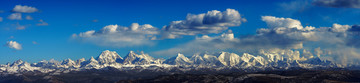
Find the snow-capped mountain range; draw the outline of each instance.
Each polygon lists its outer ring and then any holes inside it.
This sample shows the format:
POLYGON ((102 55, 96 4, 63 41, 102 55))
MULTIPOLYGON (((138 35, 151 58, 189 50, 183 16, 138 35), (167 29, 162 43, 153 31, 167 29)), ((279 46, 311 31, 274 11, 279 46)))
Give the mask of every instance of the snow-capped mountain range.
POLYGON ((80 71, 86 69, 100 69, 108 67, 112 67, 121 70, 144 69, 161 70, 166 71, 175 68, 182 68, 185 72, 186 69, 207 68, 211 68, 219 70, 228 68, 247 69, 286 69, 294 67, 305 68, 312 69, 310 68, 329 67, 342 67, 342 66, 333 62, 326 60, 321 60, 319 56, 315 57, 311 56, 312 57, 301 55, 299 51, 285 50, 278 52, 261 52, 257 55, 253 55, 248 53, 244 53, 240 55, 234 53, 224 52, 216 53, 212 54, 202 53, 195 54, 189 58, 180 53, 179 53, 174 57, 167 59, 157 59, 150 56, 142 52, 138 54, 132 51, 131 51, 123 58, 118 54, 114 51, 107 50, 102 52, 97 58, 92 57, 87 60, 83 58, 75 61, 70 59, 66 59, 62 61, 50 60, 48 61, 44 60, 37 63, 30 63, 20 60, 16 61, 11 64, 10 63, 6 64, 0 65, 0 73, 17 73, 33 71, 38 71, 43 73, 59 71, 60 72, 76 71, 80 71))

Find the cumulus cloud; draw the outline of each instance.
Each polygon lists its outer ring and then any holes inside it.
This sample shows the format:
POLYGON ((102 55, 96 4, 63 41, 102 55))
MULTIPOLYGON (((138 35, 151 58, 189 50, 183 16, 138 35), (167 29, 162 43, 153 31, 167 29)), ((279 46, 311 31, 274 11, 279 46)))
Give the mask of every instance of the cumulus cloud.
POLYGON ((19 25, 15 28, 18 30, 22 30, 26 29, 26 27, 22 25, 19 25))
POLYGON ((208 11, 207 13, 197 14, 198 15, 192 14, 188 14, 185 20, 175 21, 172 22, 168 25, 163 27, 163 37, 166 38, 174 38, 178 37, 182 35, 191 35, 202 34, 219 33, 223 31, 228 29, 228 27, 239 26, 242 22, 246 22, 246 19, 241 17, 240 13, 236 10, 232 9, 226 9, 228 10, 222 12, 217 10, 208 11))
POLYGON ((354 25, 349 29, 348 30, 348 31, 353 32, 360 32, 360 25, 354 25))
POLYGON ((154 54, 159 55, 174 55, 177 53, 192 54, 200 52, 208 51, 212 52, 219 51, 223 51, 227 49, 232 49, 236 46, 233 46, 241 41, 237 38, 234 38, 234 35, 231 30, 218 36, 211 37, 207 35, 204 35, 200 37, 198 37, 194 40, 182 45, 177 46, 173 48, 168 49, 155 52, 154 53, 154 54))
POLYGON ((154 43, 150 40, 156 40, 156 34, 159 34, 159 30, 151 25, 148 24, 140 25, 137 23, 133 23, 131 26, 127 27, 115 25, 110 25, 106 26, 101 29, 96 31, 94 30, 92 30, 84 32, 78 34, 74 34, 73 33, 72 38, 85 42, 94 43, 98 45, 108 46, 123 47, 130 46, 147 45, 151 45, 154 43))
POLYGON ((27 19, 25 20, 34 20, 32 19, 34 18, 29 15, 28 14, 25 18, 27 19))
POLYGON ((23 13, 33 13, 38 11, 38 9, 37 8, 24 5, 25 6, 20 5, 16 5, 13 9, 12 11, 14 12, 23 13))
POLYGON ((38 21, 41 22, 35 25, 39 26, 47 26, 48 24, 48 23, 44 21, 42 19, 38 21))
POLYGON ((332 28, 330 30, 334 32, 345 32, 350 28, 352 27, 348 25, 344 25, 336 24, 337 23, 333 24, 332 28))
POLYGON ((21 25, 18 23, 15 25, 17 30, 25 30, 26 28, 26 26, 22 25, 21 25))
POLYGON ((328 7, 343 8, 360 8, 360 0, 314 0, 313 3, 313 5, 328 7))
POLYGON ((302 26, 300 21, 294 19, 288 18, 280 18, 272 16, 262 16, 262 20, 267 24, 269 28, 273 29, 278 28, 294 28, 298 30, 303 29, 303 26, 302 26))
MULTIPOLYGON (((254 37, 270 38, 274 42, 269 44, 275 44, 276 46, 276 42, 282 41, 284 41, 278 44, 281 45, 298 46, 293 48, 294 49, 298 48, 302 48, 304 44, 302 43, 312 43, 316 45, 319 45, 323 47, 333 48, 336 46, 357 46, 356 42, 354 42, 354 39, 358 39, 355 30, 356 32, 356 26, 344 25, 339 24, 335 23, 330 27, 322 27, 316 28, 311 26, 307 26, 303 27, 300 22, 300 21, 289 18, 281 18, 269 16, 263 16, 262 20, 267 23, 267 24, 269 28, 265 28, 259 29, 257 31, 257 36, 254 37)), ((285 46, 281 46, 279 47, 283 47, 285 46)))
POLYGON ((175 55, 172 53, 178 53, 178 52, 186 54, 186 53, 190 54, 207 51, 210 52, 216 52, 230 50, 237 52, 252 52, 256 54, 255 52, 264 49, 289 49, 300 50, 304 48, 302 57, 320 57, 321 54, 324 58, 346 64, 353 62, 360 61, 360 56, 357 55, 360 54, 360 43, 357 41, 360 41, 359 36, 360 27, 357 25, 349 26, 351 25, 343 25, 335 23, 330 27, 321 27, 317 28, 310 26, 302 26, 300 21, 295 19, 278 17, 270 16, 262 16, 262 20, 268 25, 268 28, 260 28, 257 30, 257 34, 240 37, 234 37, 232 33, 228 32, 221 35, 212 37, 205 35, 201 37, 198 37, 194 40, 189 42, 182 45, 177 46, 173 48, 162 50, 153 53, 159 55, 175 55), (307 49, 314 49, 313 53, 310 51, 304 50, 307 49))
POLYGON ((296 49, 303 48, 303 44, 301 41, 293 39, 287 38, 286 36, 282 35, 277 35, 273 34, 269 35, 251 35, 244 37, 238 38, 234 37, 234 34, 230 31, 217 36, 213 36, 203 35, 202 37, 198 37, 194 40, 182 45, 179 45, 173 48, 162 50, 155 52, 154 53, 154 54, 159 55, 174 55, 174 53, 194 54, 195 53, 208 51, 206 52, 217 52, 229 50, 239 52, 243 52, 256 51, 260 49, 270 49, 274 48, 289 49, 296 49))
POLYGON ((315 44, 320 46, 324 49, 328 50, 331 53, 326 54, 328 57, 346 66, 346 65, 349 66, 349 63, 358 63, 360 60, 360 55, 359 57, 360 51, 360 42, 357 41, 360 41, 359 37, 360 37, 358 25, 342 25, 334 23, 333 26, 329 27, 322 27, 318 28, 316 32, 316 36, 318 37, 318 41, 315 42, 315 44))
POLYGON ((360 48, 360 42, 357 41, 360 41, 359 36, 360 38, 360 26, 358 25, 354 25, 352 26, 346 30, 347 31, 338 36, 340 37, 344 37, 345 39, 344 38, 345 42, 344 43, 348 46, 358 48, 360 48))
POLYGON ((15 41, 9 41, 4 45, 12 49, 19 50, 23 49, 22 48, 22 45, 15 41))
POLYGON ((8 18, 8 19, 13 20, 22 20, 22 14, 20 13, 13 13, 9 15, 8 18))
POLYGON ((267 41, 270 44, 278 45, 281 47, 298 49, 303 47, 302 44, 305 41, 313 41, 317 39, 317 38, 313 36, 315 35, 313 31, 315 30, 315 27, 309 26, 303 27, 300 21, 294 19, 288 18, 282 18, 271 16, 262 16, 262 20, 268 25, 268 28, 262 28, 257 30, 257 36, 253 36, 252 39, 259 40, 267 41))
POLYGON ((292 49, 296 49, 303 48, 303 41, 305 41, 307 37, 311 37, 312 35, 309 31, 313 30, 315 28, 313 27, 308 27, 310 26, 304 28, 301 24, 300 21, 294 19, 288 18, 281 18, 270 16, 263 16, 262 19, 267 24, 269 28, 262 28, 257 30, 257 34, 255 35, 249 35, 245 37, 239 38, 235 38, 234 35, 230 29, 230 31, 219 36, 214 37, 210 37, 206 35, 188 43, 184 45, 180 45, 171 49, 159 51, 154 53, 157 54, 175 53, 179 52, 184 53, 190 53, 188 54, 204 51, 212 51, 235 50, 247 50, 260 49, 275 48, 292 49), (232 40, 233 41, 224 40, 224 38, 231 38, 228 40, 232 40))

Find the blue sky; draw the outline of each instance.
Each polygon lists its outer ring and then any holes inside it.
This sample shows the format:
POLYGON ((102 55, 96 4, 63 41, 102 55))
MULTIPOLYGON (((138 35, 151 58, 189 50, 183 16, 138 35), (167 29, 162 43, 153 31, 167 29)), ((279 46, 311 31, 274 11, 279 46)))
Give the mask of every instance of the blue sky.
MULTIPOLYGON (((75 59, 95 57, 101 52, 105 50, 110 50, 117 51, 123 58, 130 50, 139 51, 143 51, 157 58, 167 58, 176 55, 160 55, 155 52, 181 46, 205 34, 188 35, 185 35, 179 38, 169 39, 154 40, 154 45, 114 46, 105 46, 92 43, 83 42, 72 39, 72 35, 91 30, 99 30, 108 25, 130 26, 132 23, 149 24, 159 29, 173 21, 184 20, 188 14, 197 14, 206 13, 211 10, 226 11, 228 8, 236 10, 240 13, 242 18, 246 18, 247 22, 243 22, 238 26, 230 26, 228 30, 232 30, 236 38, 237 37, 256 34, 256 30, 260 28, 267 28, 267 24, 263 21, 261 16, 271 16, 289 18, 300 20, 303 26, 310 25, 316 27, 331 27, 333 23, 345 25, 355 25, 360 23, 356 18, 360 18, 360 9, 356 8, 342 8, 318 6, 313 5, 312 1, 296 0, 219 0, 148 0, 98 0, 80 0, 76 1, 72 0, 1 0, 0 3, 0 17, 4 18, 0 24, 0 43, 5 46, 0 47, 0 63, 11 62, 20 59, 30 62, 36 62, 42 60, 50 60, 48 59, 62 60, 68 58, 75 59), (8 19, 8 16, 13 13, 12 10, 16 5, 29 6, 39 10, 33 13, 22 13, 22 20, 14 20, 8 19), (6 43, 12 40, 22 44, 22 49, 18 50, 9 48, 6 43), (36 26, 42 20, 49 24, 44 26, 36 26), (18 25, 26 27, 24 30, 17 30, 18 25), (33 20, 27 20, 24 18, 29 15, 33 20), (98 22, 93 22, 95 20, 98 22)), ((210 36, 218 36, 227 31, 226 29, 220 33, 216 33, 206 34, 210 36)))

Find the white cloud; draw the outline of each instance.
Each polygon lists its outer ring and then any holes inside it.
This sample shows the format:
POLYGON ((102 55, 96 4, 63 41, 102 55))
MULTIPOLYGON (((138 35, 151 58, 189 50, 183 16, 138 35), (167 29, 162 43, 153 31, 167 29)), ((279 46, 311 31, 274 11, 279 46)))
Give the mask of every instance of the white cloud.
POLYGON ((267 24, 269 28, 273 29, 280 28, 294 28, 299 30, 303 29, 303 26, 302 26, 300 21, 294 19, 288 18, 280 18, 272 16, 262 16, 262 20, 267 24))
POLYGON ((202 37, 197 37, 196 39, 185 44, 179 45, 173 48, 157 51, 153 53, 156 55, 175 55, 176 53, 193 54, 195 53, 207 51, 212 52, 223 51, 229 49, 233 49, 237 46, 236 44, 240 43, 240 40, 238 38, 234 38, 234 35, 231 30, 226 33, 224 33, 219 36, 209 37, 211 36, 206 35, 200 36, 202 37))
POLYGON ((44 21, 42 19, 38 21, 41 22, 35 25, 39 26, 47 26, 48 24, 48 23, 44 21))
POLYGON ((333 24, 332 28, 330 30, 334 32, 345 32, 352 27, 348 25, 344 25, 336 24, 337 23, 333 24))
POLYGON ((37 44, 39 44, 35 41, 32 41, 32 43, 36 45, 37 44))
POLYGON ((339 31, 346 31, 340 27, 348 27, 350 26, 334 24, 334 26, 326 29, 327 30, 321 30, 314 27, 310 26, 303 27, 300 21, 294 19, 288 18, 282 18, 270 16, 263 16, 262 19, 268 26, 270 28, 262 28, 258 29, 256 35, 250 35, 245 37, 239 38, 234 38, 233 34, 223 34, 217 37, 212 37, 205 35, 196 39, 196 40, 190 42, 184 45, 180 45, 177 47, 172 48, 168 50, 163 50, 156 53, 159 54, 163 53, 167 53, 187 52, 202 51, 225 50, 230 49, 234 50, 238 49, 240 50, 263 49, 279 48, 284 49, 301 49, 304 47, 303 44, 304 42, 313 41, 318 41, 332 43, 339 43, 341 39, 334 38, 338 33, 328 32, 332 29, 339 31), (224 37, 233 40, 237 41, 224 41, 224 37), (324 40, 331 40, 329 41, 322 41, 324 40))
POLYGON ((19 50, 23 49, 22 48, 22 45, 15 41, 9 41, 4 45, 12 49, 19 50))
POLYGON ((28 14, 25 18, 27 19, 25 20, 34 20, 32 19, 34 18, 29 15, 28 14))
POLYGON ((23 13, 33 13, 38 11, 38 9, 37 8, 24 5, 25 6, 20 5, 16 5, 13 9, 12 11, 14 12, 23 13))
POLYGON ((250 35, 239 38, 234 37, 229 34, 223 34, 219 36, 212 37, 205 35, 201 37, 198 37, 194 40, 184 44, 182 44, 172 48, 153 52, 153 54, 160 55, 175 55, 172 53, 179 53, 190 54, 208 51, 209 52, 216 52, 229 50, 237 52, 252 52, 256 52, 262 49, 280 49, 303 50, 303 57, 318 57, 322 56, 326 59, 331 60, 345 64, 354 63, 358 63, 360 60, 360 47, 359 38, 360 26, 356 25, 351 26, 347 25, 334 24, 330 27, 321 27, 317 28, 310 26, 303 27, 300 22, 300 21, 289 18, 282 18, 270 16, 263 16, 263 20, 268 26, 268 28, 262 28, 258 29, 256 35, 250 35), (310 51, 306 51, 306 49, 314 49, 313 53, 310 53, 310 51), (320 50, 320 46, 323 50, 320 50))
POLYGON ((172 48, 158 51, 154 52, 154 54, 159 55, 174 55, 174 53, 178 53, 191 54, 202 52, 218 52, 223 51, 230 50, 238 52, 248 52, 249 50, 254 51, 261 49, 269 49, 273 48, 290 49, 294 48, 296 49, 303 48, 303 43, 298 41, 289 39, 290 40, 284 39, 286 38, 282 36, 266 35, 253 35, 242 38, 238 38, 234 37, 234 35, 230 30, 229 32, 221 34, 221 35, 212 37, 207 35, 203 35, 202 37, 198 37, 194 40, 184 44, 182 44, 172 48))
MULTIPOLYGON (((174 21, 169 25, 164 27, 160 30, 148 24, 142 25, 135 23, 128 27, 126 27, 115 25, 110 25, 106 26, 100 30, 91 30, 77 34, 73 34, 71 38, 85 42, 94 43, 98 45, 109 46, 122 47, 129 46, 148 45, 152 45, 154 40, 159 40, 158 37, 161 37, 161 39, 168 38, 175 38, 179 37, 183 35, 193 35, 202 34, 219 33, 224 31, 233 26, 239 26, 242 22, 246 22, 246 19, 241 17, 238 11, 233 9, 228 9, 222 12, 215 10, 209 11, 206 13, 196 15, 192 14, 188 14, 186 20, 174 21)), ((222 35, 231 39, 235 38, 227 35, 222 35)))
POLYGON ((328 7, 343 8, 360 8, 360 0, 314 0, 313 3, 314 5, 328 7))
POLYGON ((239 51, 243 50, 268 49, 274 48, 289 49, 299 49, 303 48, 303 42, 311 40, 314 33, 312 32, 315 28, 310 26, 304 27, 302 26, 300 21, 294 19, 288 18, 281 18, 270 16, 263 16, 262 19, 268 26, 270 28, 262 28, 258 29, 256 35, 251 35, 241 38, 235 38, 231 30, 229 32, 222 34, 218 36, 212 37, 205 35, 201 37, 196 38, 196 40, 187 43, 170 49, 155 52, 155 54, 160 55, 165 55, 171 53, 178 53, 178 52, 191 54, 194 53, 206 51, 215 52, 213 51, 235 50, 239 51))
POLYGON ((294 0, 290 2, 286 2, 278 4, 282 9, 281 11, 285 11, 293 13, 294 12, 301 12, 308 8, 309 6, 310 5, 308 0, 294 0))
POLYGON ((217 10, 208 11, 207 13, 198 14, 196 15, 192 14, 188 14, 186 18, 186 20, 174 21, 169 24, 171 25, 165 26, 164 26, 163 30, 164 30, 163 34, 163 38, 174 38, 178 37, 182 35, 191 35, 202 34, 219 33, 223 31, 228 29, 228 27, 239 26, 242 22, 246 22, 246 19, 241 17, 240 13, 236 10, 232 9, 226 9, 228 10, 222 12, 217 10))
POLYGON ((26 28, 26 26, 22 25, 21 25, 18 23, 15 25, 17 30, 25 30, 26 28))
POLYGON ((21 25, 20 25, 15 28, 18 30, 22 30, 26 29, 26 27, 21 25))
POLYGON ((354 37, 356 35, 350 35, 352 34, 348 32, 350 28, 351 30, 352 26, 346 25, 342 25, 334 23, 332 27, 323 27, 317 28, 310 26, 303 27, 300 21, 289 18, 281 18, 270 16, 263 16, 263 22, 264 20, 267 24, 269 28, 266 28, 258 29, 257 32, 258 37, 272 38, 272 41, 283 41, 280 43, 284 44, 288 44, 290 45, 292 44, 296 46, 295 48, 302 48, 304 42, 310 42, 317 43, 317 45, 325 45, 323 46, 330 45, 346 45, 349 39, 354 39, 350 37, 354 37))
POLYGON ((72 35, 73 38, 80 41, 92 43, 99 45, 107 46, 120 47, 132 46, 145 45, 151 45, 154 43, 150 40, 154 40, 155 37, 156 39, 156 35, 159 34, 159 30, 156 28, 148 24, 140 25, 137 23, 133 23, 131 26, 127 27, 120 26, 116 25, 110 25, 106 26, 101 29, 96 31, 94 30, 92 30, 84 32, 77 34, 72 35))
POLYGON ((8 19, 13 20, 22 20, 22 14, 20 13, 13 13, 9 15, 8 18, 8 19))
POLYGON ((303 48, 303 42, 306 41, 314 41, 318 38, 316 38, 314 30, 315 30, 315 27, 309 26, 303 27, 300 21, 295 19, 270 16, 262 16, 262 20, 268 25, 268 28, 262 28, 257 30, 257 34, 258 33, 256 38, 259 38, 268 40, 269 44, 272 44, 279 45, 281 49, 282 47, 289 48, 289 47, 292 48, 296 49, 303 48))
POLYGON ((311 4, 311 0, 289 0, 287 1, 286 1, 278 3, 278 7, 279 6, 277 10, 277 12, 281 13, 284 16, 293 16, 291 15, 302 13, 313 7, 311 4))
POLYGON ((14 36, 10 36, 9 39, 11 39, 16 38, 14 36))

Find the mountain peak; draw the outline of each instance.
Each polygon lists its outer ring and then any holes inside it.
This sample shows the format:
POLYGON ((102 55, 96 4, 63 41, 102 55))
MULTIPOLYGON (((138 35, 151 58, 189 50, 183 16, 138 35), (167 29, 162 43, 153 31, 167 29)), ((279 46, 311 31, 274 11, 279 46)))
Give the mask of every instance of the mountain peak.
POLYGON ((72 60, 68 58, 68 59, 63 60, 61 64, 64 65, 69 65, 70 66, 75 65, 75 61, 72 60))
POLYGON ((137 54, 133 51, 128 51, 130 52, 126 55, 128 56, 125 56, 125 58, 130 57, 135 57, 137 54))
POLYGON ((87 60, 84 58, 80 58, 82 59, 79 59, 76 61, 76 65, 81 65, 81 63, 82 63, 87 60))
POLYGON ((128 51, 130 52, 127 54, 128 55, 124 57, 126 58, 132 56, 136 56, 137 54, 133 51, 128 51))
POLYGON ((178 52, 177 57, 185 57, 183 54, 179 53, 178 52))
POLYGON ((183 60, 190 61, 187 57, 180 53, 178 53, 176 57, 176 59, 183 60))
POLYGON ((191 60, 184 56, 183 54, 179 53, 178 52, 177 56, 171 58, 165 61, 165 63, 176 65, 188 65, 192 63, 191 60))
POLYGON ((220 55, 222 54, 225 54, 229 52, 227 52, 222 51, 221 50, 220 55))
MULTIPOLYGON (((147 54, 142 52, 141 54, 137 54, 133 51, 130 51, 124 59, 123 59, 114 51, 105 50, 96 58, 92 57, 86 61, 85 58, 78 59, 76 62, 70 59, 66 59, 60 62, 56 61, 57 60, 52 59, 48 61, 44 60, 34 64, 30 64, 21 60, 21 59, 14 62, 12 64, 4 65, 2 69, 10 68, 14 71, 33 70, 35 69, 41 71, 48 72, 48 69, 54 70, 61 69, 59 70, 68 69, 100 69, 106 67, 113 67, 121 69, 123 67, 140 67, 145 68, 157 66, 162 67, 182 67, 186 68, 207 67, 226 67, 249 68, 255 68, 255 67, 259 68, 274 67, 278 68, 299 67, 307 68, 320 67, 343 67, 329 61, 323 60, 318 57, 309 58, 305 61, 295 60, 296 59, 291 60, 288 58, 295 58, 293 57, 281 57, 283 56, 287 56, 287 54, 292 55, 297 55, 297 52, 289 51, 289 53, 282 52, 280 53, 267 53, 269 54, 264 53, 259 55, 252 55, 248 53, 244 53, 240 56, 234 53, 224 52, 216 53, 211 55, 211 54, 202 53, 194 54, 190 59, 182 54, 179 53, 171 58, 166 60, 160 59, 155 59, 147 54), (123 60, 122 62, 117 61, 119 60, 123 60)), ((0 69, 2 67, 0 64, 0 69)))
POLYGON ((130 52, 129 50, 129 54, 135 54, 135 52, 131 50, 130 52))
POLYGON ((81 65, 81 67, 90 68, 99 68, 100 66, 98 61, 93 58, 93 56, 91 56, 91 58, 87 61, 83 63, 85 64, 81 65))
POLYGON ((85 61, 87 59, 84 58, 82 58, 77 60, 81 61, 85 61))
POLYGON ((104 51, 96 58, 97 62, 98 60, 100 64, 106 64, 117 63, 115 62, 119 63, 123 61, 123 58, 114 51, 104 50, 106 51, 104 51))
POLYGON ((204 62, 205 61, 207 65, 219 66, 223 64, 219 62, 218 57, 217 57, 213 55, 208 54, 204 54, 203 57, 204 62))
POLYGON ((219 55, 218 59, 223 65, 228 66, 233 66, 237 65, 240 61, 240 56, 234 53, 221 52, 220 57, 219 55))
POLYGON ((15 63, 23 63, 23 60, 20 59, 14 62, 15 63))
POLYGON ((90 57, 89 61, 96 61, 92 55, 91 58, 90 57))
POLYGON ((254 56, 250 54, 246 53, 243 53, 243 55, 241 57, 242 60, 247 62, 251 59, 255 57, 254 56))
POLYGON ((194 54, 191 58, 191 62, 192 61, 196 64, 200 64, 204 63, 204 59, 198 54, 194 54))
POLYGON ((11 64, 11 66, 18 65, 19 65, 23 63, 25 62, 20 59, 16 61, 11 64))
POLYGON ((135 53, 134 51, 130 51, 126 57, 125 58, 123 64, 146 64, 155 63, 153 62, 154 60, 153 61, 154 58, 150 56, 149 55, 142 52, 141 53, 140 55, 135 53))

